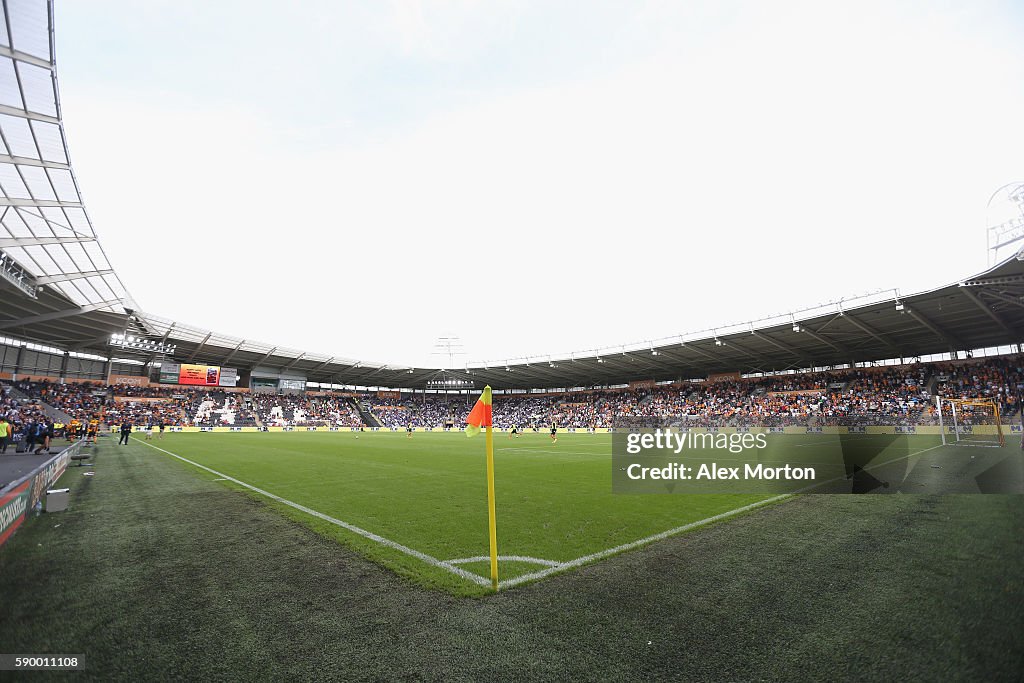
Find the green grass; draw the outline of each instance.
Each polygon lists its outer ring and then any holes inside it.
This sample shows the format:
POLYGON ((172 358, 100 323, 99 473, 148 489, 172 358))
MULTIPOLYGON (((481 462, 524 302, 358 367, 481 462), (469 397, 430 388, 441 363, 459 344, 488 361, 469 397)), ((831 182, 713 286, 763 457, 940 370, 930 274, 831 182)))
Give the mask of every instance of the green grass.
MULTIPOLYGON (((419 433, 408 439, 405 433, 295 432, 291 433, 169 434, 164 440, 133 441, 129 452, 158 453, 208 479, 234 478, 219 484, 246 492, 293 519, 360 552, 409 579, 459 595, 489 594, 489 562, 478 559, 489 555, 486 503, 484 439, 468 439, 461 433, 419 433), (171 457, 171 453, 214 471, 195 468, 171 457), (237 482, 284 499, 278 502, 237 482)), ((760 487, 757 493, 703 493, 699 495, 633 495, 612 493, 611 435, 565 434, 553 445, 546 434, 528 433, 514 440, 500 434, 496 439, 496 471, 499 578, 508 587, 598 560, 668 531, 693 529, 707 520, 728 517, 778 498, 778 487, 760 487)), ((989 461, 970 459, 968 452, 994 454, 990 449, 944 448, 941 452, 945 469, 908 456, 932 452, 937 459, 938 437, 869 435, 835 436, 774 434, 757 459, 768 464, 816 464, 836 484, 827 490, 850 490, 843 473, 842 454, 854 455, 905 494, 950 487, 949 479, 970 481, 966 467, 989 461)), ((735 465, 744 456, 708 451, 705 460, 735 465)), ((715 482, 703 490, 730 490, 715 482)))
MULTIPOLYGON (((442 561, 489 555, 487 519, 484 438, 468 439, 463 434, 421 433, 410 439, 404 433, 366 432, 358 440, 354 433, 300 432, 279 434, 173 434, 164 439, 131 444, 132 452, 149 451, 146 442, 243 482, 442 561)), ((518 439, 496 438, 496 507, 500 556, 535 558, 562 564, 765 500, 767 495, 676 495, 654 496, 616 495, 611 492, 610 437, 603 435, 565 435, 553 446, 546 435, 528 434, 518 439)), ((295 509, 259 496, 288 516, 363 553, 399 573, 421 583, 462 595, 478 595, 490 592, 490 588, 295 509)), ((498 574, 503 581, 544 569, 544 565, 501 559, 498 574)), ((484 578, 490 575, 487 563, 475 562, 457 565, 484 578)), ((200 476, 216 479, 218 475, 192 468, 200 476)), ((227 480, 222 485, 241 488, 227 480)))
MULTIPOLYGON (((488 562, 477 559, 489 554, 485 490, 484 439, 468 439, 460 433, 419 433, 410 438, 401 432, 295 432, 291 433, 169 434, 164 440, 133 441, 129 451, 168 452, 162 455, 206 478, 232 477, 220 485, 244 491, 296 520, 419 583, 460 595, 482 595, 490 592, 488 562), (238 481, 281 498, 286 504, 239 485, 238 481), (171 458, 171 453, 214 471, 207 471, 171 458)), ((553 445, 546 434, 529 433, 517 439, 496 437, 496 476, 500 579, 507 587, 603 558, 671 530, 688 530, 710 519, 724 518, 778 498, 778 488, 760 488, 756 494, 630 495, 612 493, 611 435, 565 434, 553 445)), ((963 463, 979 464, 965 454, 989 449, 942 448, 944 460, 961 466, 934 469, 912 455, 936 451, 940 440, 933 436, 854 435, 846 437, 774 434, 757 459, 768 464, 817 464, 839 483, 827 490, 849 490, 843 472, 841 455, 853 453, 881 477, 898 483, 892 492, 914 493, 948 487, 950 478, 967 478, 963 463)), ((705 458, 735 465, 739 456, 710 451, 705 458)), ((724 490, 716 483, 709 490, 724 490)))
MULTIPOLYGON (((73 466, 58 483, 72 490, 69 511, 30 517, 0 551, 0 643, 8 653, 84 653, 86 672, 32 676, 41 680, 137 681, 142 680, 608 680, 960 680, 1017 681, 1024 666, 1024 495, 801 496, 566 573, 482 599, 466 599, 417 585, 269 507, 264 500, 228 489, 212 475, 138 444, 122 449, 103 438, 92 478, 73 466)), ((930 452, 950 461, 956 450, 930 452)), ((670 497, 635 496, 647 502, 670 497)))

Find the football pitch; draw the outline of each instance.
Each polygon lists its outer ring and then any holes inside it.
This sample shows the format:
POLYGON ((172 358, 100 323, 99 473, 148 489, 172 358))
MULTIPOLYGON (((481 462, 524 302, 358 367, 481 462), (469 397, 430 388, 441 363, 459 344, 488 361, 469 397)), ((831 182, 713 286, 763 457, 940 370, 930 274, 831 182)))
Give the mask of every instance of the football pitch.
MULTIPOLYGON (((454 434, 368 434, 295 432, 280 434, 176 434, 119 447, 111 434, 89 449, 92 467, 69 467, 57 484, 71 489, 68 510, 29 516, 0 552, 0 599, 5 607, 0 636, 11 652, 84 653, 88 670, 75 674, 84 680, 155 680, 174 670, 184 680, 399 680, 418 670, 424 680, 520 680, 526 675, 543 680, 717 680, 725 670, 733 680, 1018 680, 1021 663, 1024 497, 1017 495, 799 495, 729 515, 763 496, 612 494, 608 436, 567 435, 552 448, 545 434, 497 440, 496 455, 500 553, 562 562, 558 567, 502 561, 502 580, 557 570, 490 595, 486 563, 453 565, 478 576, 480 583, 424 561, 426 555, 444 562, 487 554, 483 441, 454 434), (682 527, 678 532, 626 553, 615 548, 682 527), (685 530, 686 519, 706 520, 717 511, 728 516, 685 530), (371 539, 323 518, 359 527, 371 539), (585 567, 568 564, 589 551, 585 567), (235 482, 261 488, 278 501, 235 482)), ((943 476, 957 489, 987 460, 1022 461, 1019 443, 1000 449, 935 447, 934 437, 914 436, 912 456, 881 457, 870 472, 901 493, 943 476)), ((810 461, 832 437, 785 435, 777 456, 810 461)))
MULTIPOLYGON (((169 434, 163 439, 133 439, 132 454, 172 458, 200 476, 257 497, 286 515, 421 584, 463 596, 490 593, 484 438, 468 439, 461 433, 365 433, 317 432, 216 434, 169 434)), ((565 434, 554 445, 545 433, 527 433, 517 439, 495 434, 497 520, 500 587, 505 588, 567 570, 786 499, 778 494, 629 495, 612 493, 612 436, 597 434, 565 434)), ((901 438, 901 446, 873 460, 871 469, 899 468, 901 478, 916 459, 941 455, 944 462, 974 462, 963 451, 1004 450, 940 447, 938 437, 920 435, 901 438)), ((838 439, 820 435, 778 435, 766 459, 809 460, 838 439)), ((877 437, 858 435, 862 441, 871 443, 877 437)))

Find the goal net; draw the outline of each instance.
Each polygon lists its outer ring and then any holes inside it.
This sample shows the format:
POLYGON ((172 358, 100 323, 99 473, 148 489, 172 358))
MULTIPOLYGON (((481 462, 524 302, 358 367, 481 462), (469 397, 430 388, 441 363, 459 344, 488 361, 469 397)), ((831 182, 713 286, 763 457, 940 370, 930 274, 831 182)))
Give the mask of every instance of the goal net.
POLYGON ((1004 445, 1004 437, 998 402, 991 398, 953 399, 940 397, 936 397, 937 410, 943 445, 957 445, 998 447, 1004 445))

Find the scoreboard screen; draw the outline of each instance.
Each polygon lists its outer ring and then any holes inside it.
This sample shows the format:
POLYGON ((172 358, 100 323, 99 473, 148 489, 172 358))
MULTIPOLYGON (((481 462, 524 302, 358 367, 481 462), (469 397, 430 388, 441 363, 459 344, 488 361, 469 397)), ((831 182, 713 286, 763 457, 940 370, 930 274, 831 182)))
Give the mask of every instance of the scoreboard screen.
POLYGON ((212 366, 196 364, 163 363, 160 368, 159 381, 163 383, 198 386, 237 386, 237 370, 233 368, 222 368, 218 366, 212 366))
POLYGON ((179 374, 178 383, 184 385, 219 386, 220 374, 220 366, 212 366, 188 364, 181 364, 179 374))

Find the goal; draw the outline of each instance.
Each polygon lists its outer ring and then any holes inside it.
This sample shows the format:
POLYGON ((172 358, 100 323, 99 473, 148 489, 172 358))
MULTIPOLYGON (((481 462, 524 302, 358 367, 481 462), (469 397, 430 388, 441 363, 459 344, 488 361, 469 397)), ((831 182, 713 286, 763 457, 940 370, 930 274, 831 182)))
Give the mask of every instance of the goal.
POLYGON ((1004 437, 998 402, 992 398, 953 399, 936 396, 936 403, 943 446, 953 444, 958 445, 992 447, 1004 446, 1004 437))

